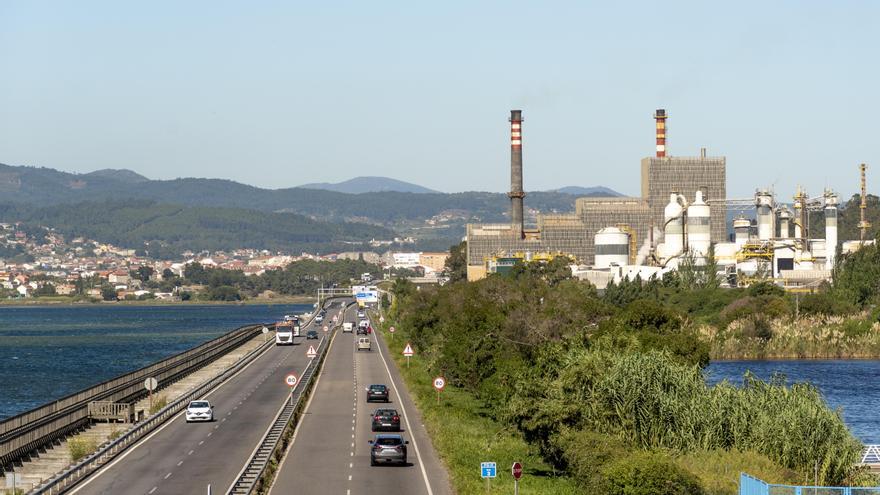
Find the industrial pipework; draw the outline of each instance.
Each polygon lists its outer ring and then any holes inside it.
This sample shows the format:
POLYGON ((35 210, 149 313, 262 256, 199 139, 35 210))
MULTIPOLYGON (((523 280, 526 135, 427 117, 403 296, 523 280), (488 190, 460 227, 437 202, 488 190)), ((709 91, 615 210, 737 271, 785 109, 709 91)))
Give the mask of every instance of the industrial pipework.
POLYGON ((860 232, 860 241, 864 243, 867 233, 867 231, 871 225, 866 219, 867 198, 866 181, 866 164, 862 163, 860 166, 860 189, 861 193, 860 202, 860 221, 858 225, 860 232))
POLYGON ((667 116, 665 109, 657 109, 654 114, 654 118, 656 122, 656 158, 662 158, 666 156, 666 125, 665 123, 667 116))
POLYGON ((521 110, 511 110, 510 114, 511 150, 511 188, 508 194, 511 201, 511 222, 514 236, 521 239, 523 235, 524 226, 523 203, 524 194, 523 187, 522 150, 522 131, 521 127, 523 119, 521 110))

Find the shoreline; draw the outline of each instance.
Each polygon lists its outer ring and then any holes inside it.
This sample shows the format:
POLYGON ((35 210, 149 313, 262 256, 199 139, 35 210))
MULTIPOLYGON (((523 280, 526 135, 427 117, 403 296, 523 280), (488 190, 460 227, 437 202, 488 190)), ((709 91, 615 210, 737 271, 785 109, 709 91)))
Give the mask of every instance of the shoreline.
POLYGON ((111 306, 115 305, 134 306, 186 306, 251 305, 278 305, 301 304, 314 304, 318 298, 303 295, 269 299, 251 299, 240 301, 164 301, 155 299, 139 301, 99 301, 95 302, 84 300, 61 300, 57 299, 47 300, 40 300, 34 299, 26 301, 16 300, 0 300, 0 308, 7 307, 63 307, 86 306, 111 306))

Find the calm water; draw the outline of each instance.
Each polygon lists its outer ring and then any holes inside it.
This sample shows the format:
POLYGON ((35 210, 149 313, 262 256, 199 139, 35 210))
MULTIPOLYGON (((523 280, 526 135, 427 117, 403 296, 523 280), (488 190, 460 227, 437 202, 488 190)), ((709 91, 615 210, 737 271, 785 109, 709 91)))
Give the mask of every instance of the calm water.
POLYGON ((828 404, 833 408, 842 408, 844 419, 856 437, 867 444, 880 444, 880 382, 880 360, 807 360, 803 361, 724 361, 714 362, 708 367, 709 383, 715 383, 726 378, 736 384, 741 384, 743 374, 749 369, 757 376, 766 380, 775 372, 780 372, 786 375, 789 382, 810 382, 820 390, 828 404))
POLYGON ((185 350, 246 324, 276 321, 286 314, 306 312, 311 305, 116 306, 89 305, 56 307, 14 307, 0 306, 0 419, 14 415, 126 372, 140 368, 168 356, 185 350))

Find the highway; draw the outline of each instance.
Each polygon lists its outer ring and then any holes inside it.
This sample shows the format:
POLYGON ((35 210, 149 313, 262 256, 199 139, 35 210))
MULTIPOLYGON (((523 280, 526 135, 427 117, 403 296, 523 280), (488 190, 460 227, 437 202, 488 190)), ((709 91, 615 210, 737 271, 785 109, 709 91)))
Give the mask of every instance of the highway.
MULTIPOLYGON (((369 494, 412 494, 447 495, 452 493, 446 469, 439 460, 419 415, 384 343, 371 333, 373 351, 355 351, 356 333, 340 333, 336 334, 313 395, 282 464, 270 495, 337 494, 346 495, 369 494), (370 462, 371 414, 375 409, 385 407, 396 408, 401 415, 402 434, 408 441, 408 466, 386 465, 371 467, 370 462), (365 403, 365 386, 379 383, 391 387, 390 404, 365 403)), ((356 321, 352 310, 346 315, 347 321, 356 321)))
MULTIPOLYGON (((300 377, 308 362, 305 345, 273 346, 240 372, 204 397, 214 405, 215 421, 210 423, 187 423, 182 412, 69 492, 82 495, 97 494, 145 494, 149 495, 204 493, 210 483, 213 493, 224 493, 247 461, 277 413, 284 399, 289 396, 289 389, 284 382, 285 376, 293 371, 300 377)), ((327 313, 329 319, 341 309, 335 301, 327 313)), ((294 339, 298 345, 306 343, 303 336, 294 339)), ((319 330, 321 338, 327 334, 319 330)), ((308 327, 301 329, 304 336, 308 327)))

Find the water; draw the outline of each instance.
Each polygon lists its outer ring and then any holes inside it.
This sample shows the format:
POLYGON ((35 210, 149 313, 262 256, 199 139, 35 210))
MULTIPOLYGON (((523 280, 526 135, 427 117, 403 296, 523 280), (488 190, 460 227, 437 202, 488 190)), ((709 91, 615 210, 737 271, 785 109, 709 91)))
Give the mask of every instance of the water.
POLYGON ((311 309, 311 305, 201 305, 157 306, 85 305, 81 306, 20 307, 0 306, 0 420, 33 408, 45 403, 191 348, 246 324, 277 321, 285 314, 301 313, 311 309))
POLYGON ((743 375, 748 369, 762 379, 767 380, 775 371, 785 374, 789 382, 810 382, 818 388, 831 408, 842 408, 844 420, 856 437, 866 444, 880 444, 880 383, 877 379, 880 374, 880 360, 788 360, 786 361, 715 361, 707 368, 709 383, 714 384, 726 378, 735 384, 741 384, 743 375))

